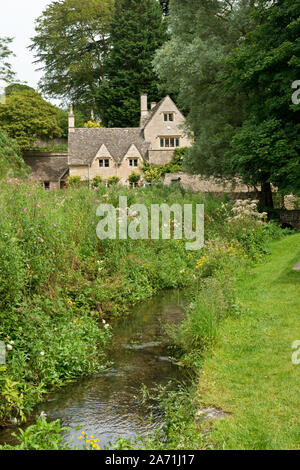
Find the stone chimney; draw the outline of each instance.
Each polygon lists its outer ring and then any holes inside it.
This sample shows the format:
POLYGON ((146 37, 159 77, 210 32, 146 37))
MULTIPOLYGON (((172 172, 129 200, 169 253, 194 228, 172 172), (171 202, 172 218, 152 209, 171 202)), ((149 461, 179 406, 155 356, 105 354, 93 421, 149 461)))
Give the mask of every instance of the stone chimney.
POLYGON ((75 131, 75 117, 73 111, 73 105, 70 105, 70 107, 68 119, 68 123, 69 133, 74 133, 75 131))
POLYGON ((151 110, 158 104, 155 102, 151 102, 151 110))
POLYGON ((147 94, 142 94, 141 97, 141 112, 140 127, 144 127, 143 126, 149 114, 148 109, 148 98, 147 94))

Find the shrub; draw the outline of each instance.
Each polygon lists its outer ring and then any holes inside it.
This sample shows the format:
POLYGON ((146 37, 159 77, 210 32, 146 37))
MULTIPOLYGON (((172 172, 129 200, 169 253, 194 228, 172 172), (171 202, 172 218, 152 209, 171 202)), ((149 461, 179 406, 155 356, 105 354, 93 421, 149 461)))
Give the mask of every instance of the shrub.
POLYGON ((96 175, 96 177, 95 175, 92 181, 92 187, 95 188, 99 187, 103 182, 103 181, 100 175, 96 175))
POLYGON ((67 185, 72 188, 79 187, 79 186, 81 182, 81 177, 79 176, 69 176, 67 180, 67 185))
POLYGON ((116 185, 120 182, 120 178, 116 176, 114 176, 109 178, 108 177, 107 183, 109 186, 112 185, 116 185))
POLYGON ((130 175, 129 174, 128 180, 130 183, 135 184, 139 182, 141 178, 141 175, 136 172, 133 171, 130 175))

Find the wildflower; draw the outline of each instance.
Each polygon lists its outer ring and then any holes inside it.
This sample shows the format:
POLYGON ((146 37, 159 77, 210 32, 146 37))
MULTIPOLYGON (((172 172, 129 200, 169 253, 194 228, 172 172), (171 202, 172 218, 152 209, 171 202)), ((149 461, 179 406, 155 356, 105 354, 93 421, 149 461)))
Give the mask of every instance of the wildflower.
POLYGON ((80 440, 83 439, 83 436, 78 436, 79 441, 80 440))
POLYGON ((43 350, 40 354, 41 356, 45 356, 45 352, 43 350))
POLYGON ((6 346, 7 350, 11 351, 13 349, 12 345, 9 344, 6 346))
POLYGON ((103 327, 107 330, 109 328, 111 327, 109 326, 111 325, 107 324, 103 327))

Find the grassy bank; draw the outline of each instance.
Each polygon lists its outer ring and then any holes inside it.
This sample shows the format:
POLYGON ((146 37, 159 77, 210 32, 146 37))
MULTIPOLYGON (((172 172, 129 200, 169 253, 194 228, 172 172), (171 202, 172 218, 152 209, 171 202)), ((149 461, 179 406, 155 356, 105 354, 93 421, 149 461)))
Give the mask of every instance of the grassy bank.
POLYGON ((237 297, 246 312, 238 319, 230 318, 224 322, 218 331, 217 341, 212 353, 206 355, 198 390, 200 402, 204 405, 213 405, 230 413, 227 418, 214 424, 209 439, 214 448, 237 449, 299 449, 300 432, 299 412, 300 368, 292 364, 292 343, 300 338, 300 324, 299 320, 300 304, 300 273, 291 270, 300 258, 300 235, 296 234, 272 243, 271 248, 271 256, 262 264, 244 273, 237 283, 237 297))

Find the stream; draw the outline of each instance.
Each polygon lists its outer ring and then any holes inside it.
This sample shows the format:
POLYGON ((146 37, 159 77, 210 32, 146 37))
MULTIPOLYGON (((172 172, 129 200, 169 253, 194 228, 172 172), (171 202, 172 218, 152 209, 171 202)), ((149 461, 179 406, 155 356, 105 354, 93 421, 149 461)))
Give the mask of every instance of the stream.
MULTIPOLYGON (((109 353, 109 359, 113 364, 110 369, 93 376, 68 385, 57 391, 48 395, 47 400, 37 407, 35 411, 29 419, 27 425, 34 423, 38 415, 44 410, 50 420, 60 419, 63 426, 67 426, 71 429, 65 433, 65 440, 71 443, 71 447, 76 446, 80 448, 78 437, 82 431, 99 439, 101 447, 109 446, 115 442, 118 437, 127 438, 132 438, 138 434, 145 436, 163 423, 163 414, 158 407, 151 410, 153 414, 152 421, 148 421, 149 409, 141 403, 140 391, 143 384, 150 389, 158 385, 167 385, 169 381, 173 381, 174 387, 183 379, 183 371, 168 358, 167 343, 163 326, 170 324, 179 323, 183 316, 184 307, 182 293, 175 291, 166 291, 151 299, 135 306, 124 320, 118 319, 113 326, 114 337, 112 347, 109 353), (80 431, 75 429, 78 424, 82 426, 80 431)), ((10 434, 17 431, 11 428, 0 431, 0 444, 8 443, 13 445, 15 441, 10 434)))

